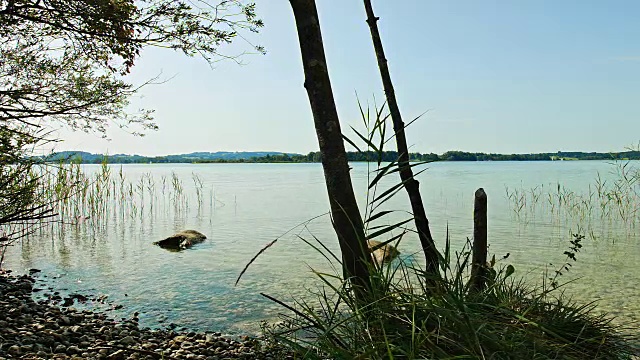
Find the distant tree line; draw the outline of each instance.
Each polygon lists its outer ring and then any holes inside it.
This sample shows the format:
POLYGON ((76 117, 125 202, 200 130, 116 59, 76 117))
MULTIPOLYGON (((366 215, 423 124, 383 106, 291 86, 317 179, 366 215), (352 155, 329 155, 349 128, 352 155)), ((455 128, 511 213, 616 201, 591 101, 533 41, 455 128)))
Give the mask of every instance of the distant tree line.
MULTIPOLYGON (((50 156, 46 160, 54 162, 67 162, 91 164, 110 163, 316 163, 321 161, 321 152, 311 152, 305 155, 280 153, 270 154, 263 156, 229 157, 196 156, 192 154, 149 157, 137 155, 102 155, 83 152, 65 152, 50 156)), ((525 154, 510 154, 476 153, 457 151, 449 151, 440 155, 433 153, 424 154, 420 153, 409 153, 411 161, 528 161, 577 160, 640 160, 640 151, 628 151, 617 153, 578 152, 568 152, 525 154)), ((373 152, 347 152, 347 157, 350 162, 378 161, 378 155, 373 152)), ((386 151, 381 154, 381 161, 386 162, 396 161, 398 157, 397 151, 386 151)))

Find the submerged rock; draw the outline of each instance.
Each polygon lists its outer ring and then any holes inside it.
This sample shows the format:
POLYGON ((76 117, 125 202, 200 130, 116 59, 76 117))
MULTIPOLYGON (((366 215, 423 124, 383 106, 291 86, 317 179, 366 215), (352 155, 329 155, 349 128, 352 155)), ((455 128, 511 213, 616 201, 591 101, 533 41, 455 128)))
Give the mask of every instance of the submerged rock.
POLYGON ((167 238, 153 243, 153 244, 169 250, 173 250, 177 251, 189 248, 193 245, 202 242, 206 239, 205 235, 197 231, 193 230, 184 230, 173 235, 167 238))
POLYGON ((367 243, 372 255, 373 260, 379 265, 390 262, 396 258, 400 253, 393 245, 387 244, 380 246, 382 242, 374 240, 368 240, 367 243))

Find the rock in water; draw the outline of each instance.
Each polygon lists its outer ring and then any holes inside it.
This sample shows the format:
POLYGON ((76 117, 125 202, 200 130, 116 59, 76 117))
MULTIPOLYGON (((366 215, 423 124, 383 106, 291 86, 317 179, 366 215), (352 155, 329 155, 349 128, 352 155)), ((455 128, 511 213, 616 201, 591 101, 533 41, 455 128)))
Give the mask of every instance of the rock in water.
POLYGON ((178 251, 189 248, 193 245, 202 242, 206 239, 205 235, 197 231, 193 230, 184 230, 173 235, 165 239, 153 243, 165 249, 178 251))
POLYGON ((400 253, 393 245, 387 244, 380 246, 382 244, 380 241, 372 240, 368 240, 367 243, 372 255, 373 260, 379 265, 390 262, 397 257, 400 253), (371 250, 375 248, 375 250, 371 250))

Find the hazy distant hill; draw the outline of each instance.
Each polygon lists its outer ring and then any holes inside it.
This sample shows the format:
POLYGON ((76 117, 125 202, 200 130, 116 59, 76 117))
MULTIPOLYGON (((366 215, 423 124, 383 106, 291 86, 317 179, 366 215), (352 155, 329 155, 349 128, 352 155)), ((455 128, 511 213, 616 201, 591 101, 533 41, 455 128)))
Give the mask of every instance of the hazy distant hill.
POLYGON ((298 154, 275 152, 196 152, 185 154, 179 154, 163 156, 149 157, 138 155, 119 154, 109 155, 94 154, 82 151, 61 151, 46 157, 46 161, 57 162, 61 161, 66 162, 100 163, 105 160, 109 163, 190 163, 196 162, 229 161, 248 160, 254 158, 261 158, 269 156, 297 156, 298 154))
MULTIPOLYGON (((147 157, 138 155, 116 154, 107 156, 79 151, 63 151, 45 158, 46 161, 59 162, 101 163, 105 161, 109 163, 184 163, 237 162, 284 163, 321 162, 321 155, 318 151, 304 155, 291 153, 273 152, 195 152, 191 153, 152 157, 147 157)), ((413 161, 538 161, 563 160, 603 160, 626 159, 640 160, 640 151, 628 151, 616 153, 578 152, 568 152, 525 154, 500 154, 474 153, 458 151, 449 151, 440 155, 432 153, 428 154, 411 153, 409 158, 413 161)), ((347 152, 348 161, 374 161, 378 159, 378 155, 372 152, 347 152)), ((382 155, 380 160, 386 162, 397 161, 398 153, 394 151, 386 151, 382 155)))
MULTIPOLYGON (((225 159, 230 160, 247 159, 254 158, 277 155, 285 155, 285 153, 277 152, 224 152, 195 152, 186 154, 174 155, 169 155, 164 157, 169 158, 178 158, 198 160, 210 160, 225 159)), ((296 155, 298 154, 293 154, 289 153, 289 155, 296 155)))

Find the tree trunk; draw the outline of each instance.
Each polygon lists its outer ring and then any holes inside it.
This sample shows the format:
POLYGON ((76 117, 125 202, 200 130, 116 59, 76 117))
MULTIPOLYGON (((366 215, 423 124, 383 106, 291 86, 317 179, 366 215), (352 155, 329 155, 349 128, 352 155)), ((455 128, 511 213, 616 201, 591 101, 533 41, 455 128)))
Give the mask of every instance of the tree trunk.
POLYGON ((413 177, 413 173, 409 163, 409 155, 404 128, 406 128, 400 113, 383 48, 377 25, 379 18, 375 17, 370 0, 364 0, 365 9, 367 14, 367 22, 369 26, 374 47, 387 101, 389 108, 395 134, 396 143, 399 156, 398 162, 399 172, 401 179, 405 184, 405 188, 409 196, 416 227, 425 257, 426 263, 426 272, 433 274, 438 274, 438 268, 439 258, 437 250, 429 228, 429 224, 419 190, 419 182, 413 177))
POLYGON ((300 46, 305 77, 304 86, 308 95, 313 115, 330 204, 333 225, 338 238, 341 250, 345 277, 352 279, 352 284, 366 290, 370 287, 369 270, 368 264, 371 260, 365 238, 363 223, 353 190, 339 121, 328 72, 315 0, 290 0, 295 19, 300 46))

